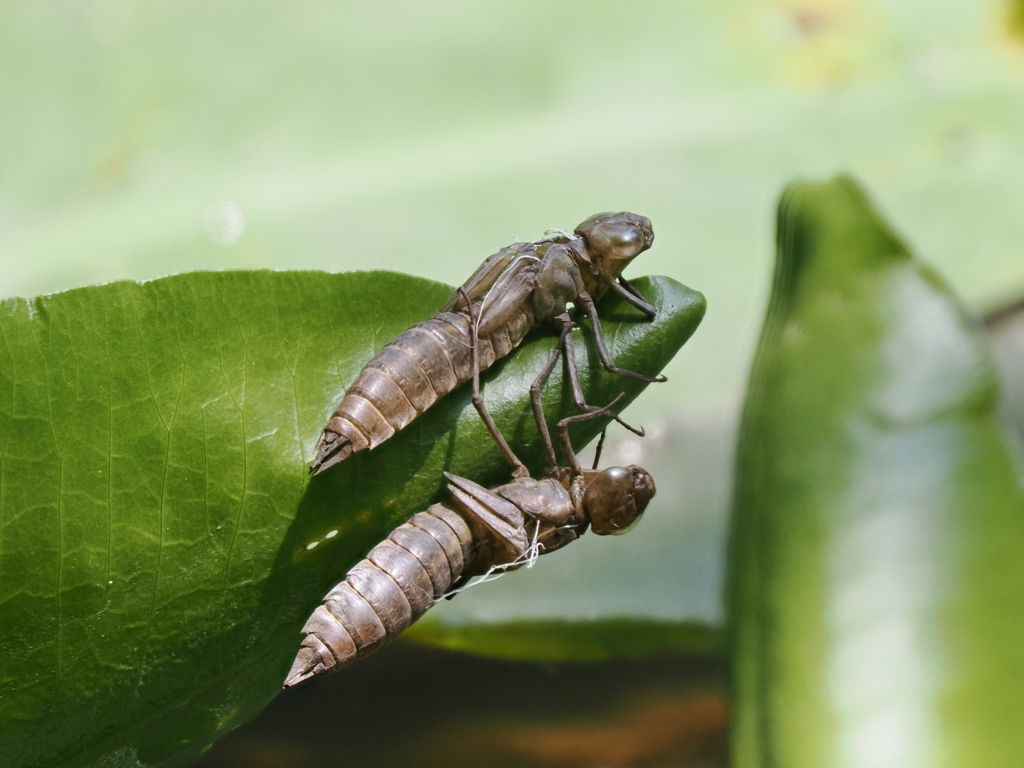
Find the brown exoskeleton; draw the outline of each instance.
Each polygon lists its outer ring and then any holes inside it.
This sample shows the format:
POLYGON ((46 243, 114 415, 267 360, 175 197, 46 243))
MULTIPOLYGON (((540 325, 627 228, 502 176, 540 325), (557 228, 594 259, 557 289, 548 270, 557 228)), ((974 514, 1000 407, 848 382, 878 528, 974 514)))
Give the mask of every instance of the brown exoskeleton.
MULTIPOLYGON (((350 571, 317 608, 303 628, 306 635, 284 685, 289 688, 320 674, 339 670, 377 650, 407 628, 437 602, 454 594, 469 578, 499 570, 513 570, 574 541, 589 528, 599 535, 625 533, 637 523, 656 491, 652 477, 638 466, 586 470, 581 468, 568 438, 568 423, 611 413, 602 407, 558 422, 560 441, 569 465, 563 468, 551 461, 545 479, 521 478, 489 490, 469 480, 445 473, 453 498, 417 514, 395 530, 350 571)), ((542 432, 549 458, 555 455, 546 428, 542 432)))
MULTIPOLYGON (((518 477, 528 476, 494 425, 479 390, 479 373, 518 346, 533 327, 549 327, 564 338, 574 327, 566 308, 572 302, 590 318, 601 363, 606 370, 646 381, 665 381, 616 367, 604 339, 594 302, 610 289, 652 318, 656 311, 621 274, 630 261, 652 245, 654 235, 648 218, 624 212, 595 214, 579 225, 572 236, 557 230, 553 236, 533 243, 516 243, 489 257, 434 317, 411 328, 387 344, 364 368, 353 382, 319 438, 310 471, 319 473, 356 452, 377 446, 402 429, 440 398, 468 379, 474 382, 473 402, 518 477)), ((594 409, 584 401, 570 344, 562 344, 576 406, 585 412, 594 409)))

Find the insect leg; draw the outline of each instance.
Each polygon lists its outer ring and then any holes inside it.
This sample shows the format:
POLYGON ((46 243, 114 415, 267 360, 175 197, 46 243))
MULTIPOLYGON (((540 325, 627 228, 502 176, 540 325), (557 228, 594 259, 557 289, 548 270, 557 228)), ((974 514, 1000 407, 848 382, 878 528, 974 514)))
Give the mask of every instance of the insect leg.
MULTIPOLYGON (((547 465, 549 469, 555 468, 558 464, 550 434, 544 414, 540 388, 544 380, 549 376, 558 360, 567 347, 567 338, 575 324, 570 321, 564 325, 561 331, 559 340, 546 366, 531 385, 530 389, 531 401, 538 430, 544 447, 547 465)), ((578 381, 575 385, 578 389, 578 381)))
POLYGON ((568 424, 612 413, 610 409, 614 406, 625 396, 625 392, 621 392, 607 405, 585 413, 564 418, 557 425, 559 432, 560 443, 569 465, 574 475, 582 475, 582 469, 572 446, 568 430, 568 424))
MULTIPOLYGON (((586 412, 593 412, 597 407, 586 403, 582 390, 579 379, 574 346, 567 340, 563 347, 571 389, 575 405, 580 410, 586 412)), ((611 411, 611 415, 616 422, 628 430, 642 437, 646 435, 642 428, 636 428, 624 421, 615 413, 611 411)))
POLYGON ((638 429, 622 420, 617 414, 586 403, 579 380, 574 351, 570 335, 576 324, 566 319, 561 328, 559 341, 551 356, 548 363, 532 384, 530 388, 531 402, 540 437, 545 451, 547 466, 552 469, 558 466, 557 460, 550 434, 544 414, 540 388, 545 379, 550 375, 561 354, 565 356, 574 403, 580 410, 588 413, 597 411, 610 414, 615 421, 630 431, 642 437, 645 433, 642 428, 638 429))
POLYGON ((632 285, 628 280, 620 275, 618 279, 618 283, 610 282, 609 285, 613 291, 634 307, 640 310, 652 318, 656 316, 656 310, 632 285))
POLYGON ((472 385, 472 401, 488 431, 513 469, 512 473, 515 478, 529 477, 529 471, 513 452, 498 429, 480 393, 480 375, 478 361, 478 332, 477 323, 470 299, 464 288, 459 288, 460 292, 467 306, 467 311, 469 319, 471 356, 471 367, 473 372, 472 385))
POLYGON ((603 448, 606 439, 607 429, 601 431, 601 433, 595 452, 594 460, 592 465, 592 469, 595 470, 598 468, 603 448))
POLYGON ((640 373, 616 367, 608 349, 601 327, 599 318, 592 298, 586 291, 581 291, 578 297, 579 301, 587 315, 591 320, 595 336, 595 340, 602 365, 609 372, 631 377, 647 382, 663 382, 667 380, 664 376, 648 377, 640 373))

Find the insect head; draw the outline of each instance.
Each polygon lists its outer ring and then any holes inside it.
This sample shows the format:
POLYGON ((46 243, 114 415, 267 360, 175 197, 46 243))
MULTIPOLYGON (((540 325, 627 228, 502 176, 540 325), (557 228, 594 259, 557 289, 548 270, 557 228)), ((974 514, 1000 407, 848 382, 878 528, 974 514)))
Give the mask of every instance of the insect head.
POLYGON ((575 230, 575 234, 583 238, 586 243, 587 254, 600 273, 617 276, 631 260, 644 251, 651 247, 654 239, 653 229, 650 220, 643 216, 627 212, 607 212, 593 215, 580 224, 575 230))
POLYGON ((591 530, 598 535, 619 535, 633 528, 639 521, 656 489, 652 477, 642 468, 632 465, 627 468, 612 467, 599 472, 586 486, 583 497, 583 507, 591 522, 591 530))

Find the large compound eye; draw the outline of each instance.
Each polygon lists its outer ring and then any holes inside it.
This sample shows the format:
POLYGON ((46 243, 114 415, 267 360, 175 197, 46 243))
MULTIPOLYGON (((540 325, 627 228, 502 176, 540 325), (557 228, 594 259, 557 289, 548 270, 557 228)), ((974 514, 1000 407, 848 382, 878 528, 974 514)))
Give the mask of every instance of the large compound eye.
POLYGON ((591 258, 599 260, 628 261, 651 246, 654 238, 649 219, 627 212, 594 214, 576 228, 575 233, 585 239, 591 258))
POLYGON ((609 535, 621 535, 629 532, 636 528, 643 518, 643 514, 641 513, 636 515, 632 522, 624 527, 613 530, 609 532, 609 535))
POLYGON ((603 471, 589 483, 584 492, 583 505, 590 519, 592 529, 596 535, 610 535, 624 532, 634 525, 642 511, 638 509, 634 499, 634 477, 630 470, 620 467, 613 467, 603 471))
POLYGON ((607 238, 612 252, 615 257, 621 259, 630 259, 636 256, 644 249, 646 241, 644 234, 638 227, 627 225, 622 226, 608 227, 607 238))

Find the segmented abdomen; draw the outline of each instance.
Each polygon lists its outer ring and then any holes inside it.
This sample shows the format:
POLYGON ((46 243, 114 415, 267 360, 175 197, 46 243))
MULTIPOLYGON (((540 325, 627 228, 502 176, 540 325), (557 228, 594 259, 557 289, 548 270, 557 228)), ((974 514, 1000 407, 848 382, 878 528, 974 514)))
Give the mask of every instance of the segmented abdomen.
MULTIPOLYGON (((416 325, 387 344, 364 368, 348 390, 329 422, 317 447, 319 464, 326 455, 338 452, 340 447, 328 441, 327 435, 332 432, 352 447, 344 449, 344 458, 351 453, 375 447, 406 426, 441 397, 472 377, 469 318, 465 314, 444 312, 416 325)), ((534 314, 531 306, 525 305, 518 309, 508 321, 493 333, 478 340, 478 366, 482 371, 518 346, 534 323, 534 314)))
POLYGON ((305 639, 284 685, 293 686, 317 674, 342 668, 368 655, 396 637, 446 594, 472 561, 475 546, 469 526, 462 517, 441 504, 435 504, 396 529, 348 572, 345 580, 332 589, 304 626, 305 639))

